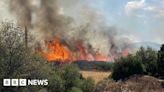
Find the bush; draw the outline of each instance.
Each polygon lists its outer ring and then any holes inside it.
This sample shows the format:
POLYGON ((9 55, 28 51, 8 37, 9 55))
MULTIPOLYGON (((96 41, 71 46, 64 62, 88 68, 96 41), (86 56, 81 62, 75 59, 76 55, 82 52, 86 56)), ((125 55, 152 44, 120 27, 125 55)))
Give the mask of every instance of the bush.
POLYGON ((83 87, 84 88, 82 88, 84 92, 94 92, 95 84, 95 83, 93 79, 89 77, 89 79, 88 77, 85 81, 84 79, 83 87))
POLYGON ((74 87, 68 92, 83 92, 81 89, 74 87))
POLYGON ((58 68, 61 70, 56 70, 60 72, 59 73, 61 76, 64 81, 65 79, 65 89, 70 90, 71 90, 72 87, 77 87, 81 86, 82 82, 81 84, 82 79, 81 81, 80 76, 81 78, 78 67, 76 65, 72 64, 67 64, 69 65, 63 65, 62 68, 58 68))
POLYGON ((48 85, 49 92, 64 92, 65 90, 65 86, 64 88, 65 81, 62 79, 61 78, 59 75, 55 74, 52 76, 51 77, 49 80, 49 87, 48 85))
POLYGON ((68 65, 64 65, 57 69, 58 73, 65 82, 64 86, 65 88, 65 92, 94 92, 94 85, 95 87, 94 83, 94 80, 92 78, 88 78, 86 79, 82 78, 81 74, 79 72, 79 68, 74 64, 66 64, 68 65))
POLYGON ((112 73, 112 78, 117 81, 117 80, 124 79, 132 75, 139 74, 143 74, 144 72, 145 71, 143 66, 139 59, 134 56, 130 55, 127 57, 123 58, 123 57, 119 59, 114 63, 112 73))

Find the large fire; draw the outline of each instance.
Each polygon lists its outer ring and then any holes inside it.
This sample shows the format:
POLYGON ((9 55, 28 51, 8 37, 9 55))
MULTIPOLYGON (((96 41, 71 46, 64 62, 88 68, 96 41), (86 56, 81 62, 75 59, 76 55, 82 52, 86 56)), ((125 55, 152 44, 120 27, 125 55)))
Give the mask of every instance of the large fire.
POLYGON ((54 61, 62 61, 60 62, 71 61, 72 59, 72 53, 67 49, 66 48, 63 44, 60 44, 59 40, 56 36, 54 40, 55 41, 51 41, 47 42, 46 41, 47 49, 48 50, 44 51, 40 48, 38 50, 40 55, 46 57, 46 58, 49 62, 54 61))
MULTIPOLYGON (((55 37, 53 41, 45 42, 46 48, 46 50, 41 49, 43 48, 38 48, 38 53, 39 55, 44 57, 46 58, 48 62, 54 62, 59 61, 64 63, 67 62, 71 62, 79 60, 94 61, 102 61, 106 62, 109 61, 113 61, 111 60, 115 57, 113 56, 106 56, 100 53, 99 50, 95 52, 95 54, 94 55, 90 53, 87 53, 86 49, 85 48, 81 43, 77 43, 75 46, 76 49, 78 49, 78 51, 70 51, 65 45, 60 43, 60 41, 58 37, 55 37)), ((124 57, 128 55, 128 49, 126 49, 121 53, 124 57)))

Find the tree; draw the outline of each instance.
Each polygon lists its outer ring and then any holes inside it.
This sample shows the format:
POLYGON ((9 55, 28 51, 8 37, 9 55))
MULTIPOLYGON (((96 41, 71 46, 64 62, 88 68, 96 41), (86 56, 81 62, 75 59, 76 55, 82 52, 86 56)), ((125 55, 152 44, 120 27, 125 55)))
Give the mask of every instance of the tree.
POLYGON ((159 74, 161 78, 164 78, 164 44, 163 44, 160 49, 158 53, 158 68, 159 74))
MULTIPOLYGON (((35 62, 35 56, 34 54, 31 46, 28 46, 28 49, 25 45, 25 35, 23 30, 12 23, 5 22, 0 24, 0 80, 2 80, 4 78, 47 78, 44 76, 48 76, 46 72, 47 72, 49 68, 44 69, 47 65, 39 62, 35 62), (38 67, 41 66, 42 66, 42 68, 38 67), (43 70, 45 71, 42 71, 43 70)), ((28 92, 36 91, 39 88, 34 87, 26 88, 19 88, 15 87, 11 88, 2 87, 2 85, 0 85, 0 92, 21 92, 26 90, 28 92)), ((28 40, 30 44, 30 42, 32 40, 28 40)), ((0 81, 0 84, 2 84, 2 81, 0 81)), ((31 38, 33 37, 28 37, 31 38)), ((30 34, 29 36, 31 36, 30 34)))
POLYGON ((143 75, 144 69, 144 68, 142 64, 139 59, 134 56, 130 55, 127 57, 123 57, 119 59, 113 64, 112 73, 112 78, 117 81, 118 80, 122 79, 123 80, 129 77, 130 76, 137 74, 141 75, 142 73, 143 75))
MULTIPOLYGON (((24 44, 24 35, 23 31, 19 28, 14 26, 14 24, 8 23, 1 23, 0 28, 0 62, 1 70, 0 68, 1 80, 3 79, 1 78, 18 78, 25 73, 26 73, 26 69, 25 68, 27 64, 26 60, 27 61, 31 59, 27 52, 25 51, 27 51, 24 44)), ((2 88, 1 87, 1 91, 7 90, 2 88)), ((12 91, 14 92, 14 90, 12 89, 6 89, 12 91)))
POLYGON ((158 56, 157 55, 157 51, 156 51, 149 47, 147 48, 141 47, 136 53, 136 57, 140 59, 144 66, 146 71, 145 74, 147 74, 153 76, 157 76, 158 74, 158 73, 157 70, 158 72, 157 67, 157 60, 158 56))

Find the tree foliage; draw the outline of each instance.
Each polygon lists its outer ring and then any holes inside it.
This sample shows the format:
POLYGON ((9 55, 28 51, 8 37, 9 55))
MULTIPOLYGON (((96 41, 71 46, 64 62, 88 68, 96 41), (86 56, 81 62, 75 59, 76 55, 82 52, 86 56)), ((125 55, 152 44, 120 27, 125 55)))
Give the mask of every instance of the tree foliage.
MULTIPOLYGON (((0 72, 0 77, 1 81, 3 78, 40 78, 41 76, 41 72, 43 71, 39 71, 39 67, 40 63, 36 62, 34 62, 34 60, 32 52, 33 52, 30 46, 28 47, 30 48, 26 48, 24 39, 25 35, 23 30, 20 29, 22 28, 17 27, 13 24, 11 23, 7 23, 5 22, 0 24, 0 67, 1 65, 0 72)), ((1 87, 1 89, 0 90, 3 91, 18 92, 18 88, 9 88, 1 87)), ((32 87, 31 90, 33 89, 32 87)))
POLYGON ((94 92, 95 88, 95 84, 93 79, 90 77, 88 78, 84 81, 83 86, 82 88, 84 92, 94 92))
POLYGON ((63 79, 64 81, 65 79, 65 89, 69 90, 73 87, 78 87, 78 86, 80 83, 81 82, 77 80, 80 80, 80 75, 78 67, 76 65, 70 64, 72 65, 64 65, 61 70, 57 70, 61 72, 61 74, 60 74, 63 79))
POLYGON ((158 71, 161 78, 164 78, 164 44, 163 44, 160 49, 158 53, 158 71))
POLYGON ((157 59, 158 59, 157 55, 157 51, 156 51, 151 48, 150 47, 146 48, 141 47, 136 53, 136 57, 140 59, 143 64, 146 71, 145 70, 145 74, 147 74, 153 76, 157 76, 158 74, 158 73, 157 70, 158 72, 157 67, 158 69, 157 64, 157 59))
POLYGON ((82 92, 80 91, 85 92, 93 92, 94 90, 94 80, 91 78, 86 79, 82 78, 80 73, 79 72, 79 67, 78 69, 77 65, 73 64, 65 64, 67 65, 62 65, 62 66, 61 68, 57 68, 58 73, 65 82, 64 87, 65 87, 65 91, 68 92, 70 91, 73 92, 76 90, 79 90, 76 92, 82 92))
POLYGON ((76 87, 74 87, 68 92, 84 92, 82 90, 76 87))
POLYGON ((130 55, 127 57, 123 57, 119 59, 113 64, 112 77, 114 80, 118 80, 128 78, 130 76, 137 74, 143 74, 144 72, 145 71, 143 66, 139 59, 134 56, 130 55))
POLYGON ((62 77, 56 74, 55 74, 51 76, 50 76, 48 90, 51 92, 65 92, 65 85, 64 87, 65 81, 61 78, 62 77))

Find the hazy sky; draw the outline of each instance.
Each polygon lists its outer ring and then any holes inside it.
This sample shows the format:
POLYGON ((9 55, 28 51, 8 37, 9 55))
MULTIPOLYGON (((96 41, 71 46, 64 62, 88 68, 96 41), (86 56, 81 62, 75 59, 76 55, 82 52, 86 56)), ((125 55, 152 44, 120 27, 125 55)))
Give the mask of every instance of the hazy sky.
POLYGON ((148 41, 160 43, 164 43, 164 0, 89 0, 91 6, 93 7, 105 16, 110 24, 113 25, 117 26, 120 30, 122 32, 126 35, 127 33, 133 39, 137 41, 148 41))
MULTIPOLYGON (((66 2, 64 7, 62 7, 62 11, 67 14, 68 12, 72 12, 67 15, 69 15, 73 16, 72 13, 76 13, 80 12, 75 6, 82 6, 84 8, 88 9, 84 6, 87 2, 88 7, 92 7, 92 10, 96 10, 95 11, 103 16, 106 23, 117 28, 122 35, 120 36, 126 36, 135 41, 147 41, 159 43, 164 43, 164 0, 61 0, 62 2, 66 2), (70 10, 70 6, 72 6, 71 8, 70 10), (66 8, 69 7, 68 9, 66 8)), ((0 0, 0 20, 14 20, 14 16, 9 13, 8 8, 9 7, 8 4, 6 4, 8 0, 0 0)), ((73 15, 77 17, 77 20, 79 17, 75 15, 73 15)))

